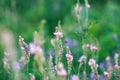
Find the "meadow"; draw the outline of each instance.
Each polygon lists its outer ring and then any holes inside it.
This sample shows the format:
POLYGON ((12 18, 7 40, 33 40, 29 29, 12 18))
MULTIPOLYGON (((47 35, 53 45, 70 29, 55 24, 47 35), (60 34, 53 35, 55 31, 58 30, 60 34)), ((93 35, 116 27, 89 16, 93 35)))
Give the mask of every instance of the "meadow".
POLYGON ((35 0, 37 1, 31 0, 1 0, 0 3, 0 80, 120 80, 120 51, 120 11, 120 0, 99 0, 95 1, 91 0, 75 0, 77 1, 69 0, 35 0))

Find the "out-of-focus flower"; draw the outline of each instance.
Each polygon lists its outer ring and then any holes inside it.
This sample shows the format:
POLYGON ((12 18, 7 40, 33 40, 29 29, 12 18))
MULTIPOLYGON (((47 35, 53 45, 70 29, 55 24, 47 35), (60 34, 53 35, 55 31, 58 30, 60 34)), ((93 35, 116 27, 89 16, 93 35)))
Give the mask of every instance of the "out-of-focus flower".
POLYGON ((118 61, 119 55, 118 53, 115 53, 114 57, 115 61, 115 64, 118 65, 118 61))
POLYGON ((19 62, 14 62, 12 66, 13 69, 16 70, 20 70, 20 66, 19 62))
POLYGON ((86 49, 90 47, 90 45, 88 44, 84 44, 83 46, 82 44, 82 49, 86 50, 86 49))
POLYGON ((90 80, 94 80, 94 73, 91 73, 90 76, 90 80))
POLYGON ((20 60, 19 61, 20 67, 24 67, 26 63, 26 57, 25 56, 21 56, 20 60))
POLYGON ((90 67, 91 66, 95 66, 96 65, 96 61, 92 58, 93 59, 90 59, 88 63, 90 67))
POLYGON ((99 80, 106 80, 104 76, 100 75, 99 80))
POLYGON ((35 76, 34 75, 30 73, 29 76, 30 74, 30 80, 35 80, 35 76))
POLYGON ((98 47, 92 44, 90 46, 90 50, 93 51, 99 50, 98 49, 98 47))
POLYGON ((55 46, 55 39, 51 39, 51 42, 52 46, 55 46))
POLYGON ((118 70, 120 69, 119 65, 115 65, 114 67, 117 71, 118 70))
POLYGON ((107 56, 106 59, 106 61, 110 61, 110 56, 107 56))
POLYGON ((20 35, 19 38, 19 43, 21 50, 25 52, 27 55, 29 52, 28 46, 24 41, 24 37, 23 39, 20 35))
POLYGON ((69 76, 72 68, 72 66, 73 56, 71 55, 71 51, 70 51, 68 46, 66 47, 67 51, 66 58, 67 58, 68 68, 68 74, 69 76))
POLYGON ((60 77, 66 77, 67 75, 67 73, 65 69, 64 70, 64 66, 63 65, 60 61, 56 67, 57 73, 60 77))
POLYGON ((71 77, 70 75, 70 80, 80 80, 78 76, 76 75, 72 75, 71 77))
POLYGON ((104 69, 105 65, 105 62, 104 64, 103 62, 99 64, 99 67, 102 69, 104 69))
POLYGON ((107 73, 105 70, 104 75, 106 78, 109 78, 110 75, 108 71, 107 73))
POLYGON ((62 69, 58 71, 57 72, 57 73, 59 76, 64 77, 65 76, 66 78, 67 74, 66 70, 62 69))
POLYGON ((58 26, 57 28, 56 26, 56 32, 55 30, 54 35, 57 36, 55 37, 59 39, 63 37, 63 33, 60 26, 61 26, 59 21, 58 26))
POLYGON ((60 70, 64 68, 62 63, 60 61, 57 66, 57 69, 60 70))
POLYGON ((118 58, 119 56, 119 54, 115 53, 115 58, 118 58))
POLYGON ((87 3, 86 6, 86 8, 90 8, 91 7, 90 4, 87 3))
POLYGON ((78 42, 75 40, 68 37, 66 39, 65 37, 66 45, 67 46, 69 46, 72 47, 70 46, 74 47, 78 46, 78 42))
POLYGON ((77 3, 75 7, 75 11, 79 14, 82 9, 82 7, 77 3))
POLYGON ((96 62, 93 58, 91 59, 90 59, 88 63, 91 68, 93 73, 94 73, 94 80, 99 80, 99 77, 97 69, 98 68, 98 64, 96 64, 96 62))
POLYGON ((78 62, 81 63, 86 61, 86 56, 84 54, 83 56, 79 58, 78 62))
POLYGON ((55 32, 54 35, 59 38, 62 38, 63 37, 63 33, 61 32, 55 32))
POLYGON ((30 43, 29 48, 30 53, 33 54, 36 52, 42 52, 42 50, 39 45, 35 45, 34 43, 30 43))
POLYGON ((67 60, 72 61, 73 60, 73 56, 71 54, 67 53, 66 56, 67 60))

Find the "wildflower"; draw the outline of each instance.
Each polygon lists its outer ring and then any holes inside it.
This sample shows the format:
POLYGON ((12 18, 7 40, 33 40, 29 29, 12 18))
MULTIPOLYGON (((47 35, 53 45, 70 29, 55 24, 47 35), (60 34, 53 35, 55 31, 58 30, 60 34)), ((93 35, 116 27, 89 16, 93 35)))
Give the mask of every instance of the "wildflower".
POLYGON ((72 39, 68 37, 66 38, 65 39, 66 45, 69 46, 74 46, 74 47, 78 46, 78 42, 77 41, 72 39))
POLYGON ((70 80, 80 80, 78 76, 74 75, 73 74, 70 78, 70 80))
POLYGON ((113 68, 110 60, 111 59, 110 56, 107 56, 106 58, 108 69, 107 67, 107 71, 108 71, 110 76, 111 76, 113 68))
POLYGON ((107 56, 106 59, 106 61, 110 61, 110 56, 107 56))
POLYGON ((24 41, 24 37, 23 39, 20 35, 19 37, 19 44, 21 48, 21 50, 27 54, 29 54, 29 51, 28 46, 24 41))
POLYGON ((19 62, 14 62, 12 66, 13 69, 16 70, 20 70, 20 66, 19 62))
POLYGON ((46 76, 45 75, 44 80, 49 80, 49 78, 50 77, 46 76))
POLYGON ((66 56, 67 60, 72 61, 73 60, 73 56, 71 54, 67 53, 66 56))
POLYGON ((39 45, 33 44, 35 43, 30 43, 29 48, 30 53, 32 54, 38 52, 42 52, 42 50, 39 45))
POLYGON ((90 80, 94 80, 94 73, 90 73, 90 80))
POLYGON ((86 49, 90 47, 90 45, 88 44, 84 44, 82 47, 82 49, 86 50, 86 49))
POLYGON ((63 37, 63 33, 58 31, 59 32, 55 32, 54 35, 58 38, 62 38, 63 37))
POLYGON ((114 68, 117 70, 119 70, 120 66, 119 68, 119 65, 115 65, 114 68))
POLYGON ((25 56, 21 56, 20 61, 19 59, 20 67, 24 67, 26 63, 26 57, 25 56))
POLYGON ((96 62, 94 59, 90 59, 88 63, 90 67, 91 66, 95 66, 96 62))
POLYGON ((118 62, 119 54, 116 53, 114 57, 115 61, 115 64, 118 65, 118 62))
POLYGON ((51 42, 52 46, 55 46, 55 39, 51 39, 51 42))
POLYGON ((78 62, 81 63, 86 61, 86 56, 84 54, 83 56, 79 58, 78 62))
POLYGON ((109 78, 110 76, 109 72, 106 72, 105 70, 104 75, 106 78, 109 78))
POLYGON ((57 38, 59 39, 63 37, 63 31, 62 33, 60 22, 58 23, 58 27, 56 27, 56 30, 54 34, 56 37, 57 38))
POLYGON ((117 80, 120 80, 119 69, 120 69, 119 65, 116 64, 114 67, 114 73, 117 80))
POLYGON ((103 62, 99 64, 99 67, 102 69, 104 69, 105 65, 105 63, 103 62))
POLYGON ((3 61, 4 65, 7 65, 8 61, 9 54, 6 52, 4 52, 4 56, 3 61))
POLYGON ((65 69, 61 69, 60 71, 57 71, 57 74, 62 77, 65 76, 66 78, 67 74, 67 73, 65 69))
POLYGON ((94 59, 90 59, 88 63, 91 68, 93 73, 94 73, 94 80, 98 80, 99 79, 98 74, 98 70, 97 72, 98 65, 97 65, 95 60, 94 59))
POLYGON ((82 9, 82 7, 77 3, 75 7, 76 14, 77 12, 79 14, 82 9))
POLYGON ((30 76, 30 80, 35 80, 35 76, 34 75, 30 73, 29 76, 30 76))
POLYGON ((57 67, 57 74, 61 77, 66 77, 67 75, 67 73, 65 69, 64 70, 64 66, 63 65, 60 61, 56 67, 57 67))
POLYGON ((90 4, 87 3, 86 6, 86 8, 90 8, 90 4))
POLYGON ((92 44, 90 46, 90 50, 93 51, 99 50, 98 49, 98 47, 92 44))
POLYGON ((67 51, 66 58, 67 58, 68 68, 68 75, 70 75, 72 65, 73 57, 71 54, 70 49, 69 51, 69 47, 66 47, 67 51))

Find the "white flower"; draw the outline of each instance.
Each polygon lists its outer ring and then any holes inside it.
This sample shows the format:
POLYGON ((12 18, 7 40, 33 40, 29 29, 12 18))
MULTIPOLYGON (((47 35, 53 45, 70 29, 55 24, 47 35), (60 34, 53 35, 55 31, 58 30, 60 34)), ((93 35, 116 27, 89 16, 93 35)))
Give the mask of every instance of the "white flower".
POLYGON ((88 8, 90 8, 90 4, 87 3, 86 6, 88 8))
POLYGON ((82 9, 82 7, 77 3, 75 7, 75 11, 78 12, 80 12, 82 9))
POLYGON ((71 54, 67 53, 66 56, 67 60, 72 61, 73 60, 73 56, 71 54))
POLYGON ((86 49, 91 46, 88 44, 84 44, 82 47, 82 49, 86 49))
POLYGON ((91 66, 95 66, 96 65, 96 61, 94 59, 90 59, 88 63, 90 67, 91 66))
POLYGON ((60 61, 57 66, 57 69, 60 70, 64 68, 62 63, 60 61))
POLYGON ((119 55, 120 54, 115 53, 115 59, 118 59, 119 55))
POLYGON ((85 61, 86 60, 86 56, 84 54, 83 56, 79 58, 78 62, 80 63, 85 61))

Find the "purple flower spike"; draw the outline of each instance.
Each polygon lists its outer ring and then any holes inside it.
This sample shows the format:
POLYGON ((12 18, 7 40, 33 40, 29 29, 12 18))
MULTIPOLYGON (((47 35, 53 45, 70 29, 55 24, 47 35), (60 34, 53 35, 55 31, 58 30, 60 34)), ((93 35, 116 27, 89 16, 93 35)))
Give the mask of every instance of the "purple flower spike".
POLYGON ((94 80, 94 73, 91 73, 90 76, 90 80, 94 80))

